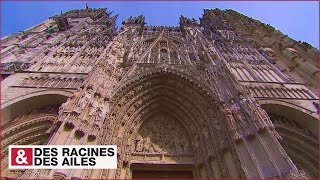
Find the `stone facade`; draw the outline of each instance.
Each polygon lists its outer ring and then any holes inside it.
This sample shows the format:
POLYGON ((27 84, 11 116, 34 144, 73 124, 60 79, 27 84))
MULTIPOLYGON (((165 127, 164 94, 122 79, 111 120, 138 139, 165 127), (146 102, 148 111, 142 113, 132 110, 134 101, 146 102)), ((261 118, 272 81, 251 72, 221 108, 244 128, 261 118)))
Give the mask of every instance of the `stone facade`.
POLYGON ((319 100, 315 93, 317 89, 316 84, 319 73, 317 61, 318 51, 304 43, 296 42, 273 28, 231 10, 205 10, 199 21, 180 16, 180 27, 147 26, 143 16, 129 17, 117 32, 115 26, 116 16, 113 16, 104 9, 87 9, 73 10, 50 18, 46 21, 25 31, 17 33, 2 39, 1 61, 2 69, 1 106, 2 114, 1 151, 3 155, 1 177, 17 177, 25 179, 45 178, 54 178, 129 179, 138 177, 136 172, 160 171, 181 174, 177 178, 189 173, 195 178, 318 178, 318 126, 319 100), (71 144, 75 145, 116 144, 118 148, 118 168, 114 170, 36 170, 12 171, 7 169, 7 150, 9 144, 71 144))

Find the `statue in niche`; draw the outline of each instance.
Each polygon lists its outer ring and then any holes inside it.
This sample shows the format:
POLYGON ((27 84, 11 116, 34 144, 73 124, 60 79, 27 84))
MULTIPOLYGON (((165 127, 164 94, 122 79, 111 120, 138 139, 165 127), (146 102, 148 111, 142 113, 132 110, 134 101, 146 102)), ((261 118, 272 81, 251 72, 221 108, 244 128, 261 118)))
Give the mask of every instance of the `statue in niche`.
POLYGON ((240 105, 249 116, 250 117, 254 117, 252 118, 257 129, 260 130, 262 127, 263 126, 261 122, 260 124, 259 118, 260 120, 260 117, 255 107, 253 107, 253 103, 252 102, 249 98, 247 99, 242 96, 244 95, 240 95, 240 99, 241 99, 239 102, 240 105))
POLYGON ((98 113, 97 113, 100 118, 103 119, 106 115, 106 114, 110 112, 109 105, 109 104, 106 99, 105 99, 103 103, 99 106, 98 111, 98 113))
POLYGON ((234 101, 232 98, 230 101, 231 105, 232 103, 231 107, 231 111, 234 118, 235 116, 235 118, 242 127, 242 129, 246 136, 248 136, 252 134, 252 133, 248 124, 246 121, 246 119, 243 115, 241 111, 241 109, 238 103, 234 102, 234 101))
POLYGON ((95 115, 98 107, 98 99, 99 97, 95 95, 94 98, 92 98, 89 102, 88 107, 89 105, 89 114, 88 114, 90 117, 94 115, 94 113, 95 115))
POLYGON ((143 142, 144 142, 142 137, 138 134, 136 140, 136 146, 135 151, 138 152, 142 152, 143 148, 143 142))
POLYGON ((104 98, 104 102, 100 102, 102 101, 101 99, 103 98, 98 99, 100 100, 99 104, 97 107, 96 113, 94 115, 94 121, 96 125, 100 128, 101 128, 103 121, 105 118, 107 113, 109 113, 109 104, 106 99, 107 98, 104 98))
POLYGON ((239 140, 241 137, 237 129, 237 126, 235 121, 232 115, 232 113, 228 106, 224 102, 223 106, 223 110, 224 114, 227 116, 227 124, 230 131, 232 132, 234 139, 239 140))
POLYGON ((78 107, 75 109, 75 113, 76 111, 79 115, 85 107, 89 104, 92 98, 92 94, 93 90, 92 88, 88 88, 88 90, 87 90, 88 92, 84 92, 80 98, 81 99, 78 101, 76 106, 78 107))

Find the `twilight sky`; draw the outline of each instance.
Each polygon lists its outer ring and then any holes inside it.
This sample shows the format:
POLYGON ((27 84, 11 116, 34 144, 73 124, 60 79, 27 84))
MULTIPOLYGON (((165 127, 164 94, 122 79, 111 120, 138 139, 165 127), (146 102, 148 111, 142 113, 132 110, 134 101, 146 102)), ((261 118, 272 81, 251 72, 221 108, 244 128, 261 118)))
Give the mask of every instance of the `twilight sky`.
MULTIPOLYGON (((87 6, 97 8, 104 7, 118 15, 117 26, 121 26, 121 22, 130 16, 145 15, 146 21, 149 25, 164 25, 177 26, 180 14, 191 18, 193 17, 197 19, 201 17, 205 8, 212 9, 216 8, 225 9, 233 9, 245 15, 261 21, 274 27, 295 40, 299 40, 307 42, 315 47, 319 48, 319 7, 318 2, 269 2, 271 1, 263 2, 210 2, 206 1, 202 2, 184 2, 180 1, 174 2, 111 2, 89 1, 87 6)), ((33 1, 13 2, 1 1, 1 38, 15 32, 24 30, 45 20, 49 17, 71 9, 84 8, 86 1, 80 1, 76 2, 68 1, 49 2, 43 1, 33 1)))

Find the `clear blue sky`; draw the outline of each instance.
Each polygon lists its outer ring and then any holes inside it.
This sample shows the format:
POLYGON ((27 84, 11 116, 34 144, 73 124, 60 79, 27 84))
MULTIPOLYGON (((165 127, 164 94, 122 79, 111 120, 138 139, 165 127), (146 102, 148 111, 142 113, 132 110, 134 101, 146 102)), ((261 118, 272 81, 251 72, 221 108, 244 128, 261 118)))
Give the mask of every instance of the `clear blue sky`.
MULTIPOLYGON (((88 5, 95 8, 104 7, 118 15, 117 26, 121 26, 121 22, 131 16, 136 16, 141 14, 146 17, 146 22, 150 25, 168 25, 173 26, 178 25, 178 20, 181 14, 188 17, 193 17, 197 19, 202 16, 204 8, 215 9, 213 8, 228 9, 233 9, 245 15, 269 24, 296 40, 305 41, 318 48, 319 34, 319 13, 318 2, 230 2, 168 2, 112 2, 88 1, 88 5)), ((45 20, 49 17, 60 13, 60 11, 65 11, 78 8, 84 8, 86 1, 74 2, 67 1, 49 2, 31 2, 7 2, 1 1, 1 37, 19 31, 24 30, 45 20)))

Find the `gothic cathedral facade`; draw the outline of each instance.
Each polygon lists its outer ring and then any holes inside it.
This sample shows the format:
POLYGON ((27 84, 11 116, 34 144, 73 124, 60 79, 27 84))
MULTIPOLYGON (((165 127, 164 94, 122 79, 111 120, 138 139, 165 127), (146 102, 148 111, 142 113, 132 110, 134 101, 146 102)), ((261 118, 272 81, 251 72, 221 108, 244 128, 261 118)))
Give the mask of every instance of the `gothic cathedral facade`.
POLYGON ((105 179, 160 178, 318 178, 318 129, 319 99, 317 95, 317 83, 319 75, 318 50, 306 43, 297 42, 270 26, 231 10, 205 10, 199 21, 181 16, 178 27, 156 26, 147 26, 143 16, 129 17, 117 31, 115 24, 117 18, 103 8, 88 8, 69 11, 52 17, 36 26, 1 39, 1 101, 1 139, 2 167, 1 176, 28 179, 66 178, 105 179), (114 170, 8 170, 8 146, 13 144, 86 145, 115 144, 118 148, 118 168, 114 170))

